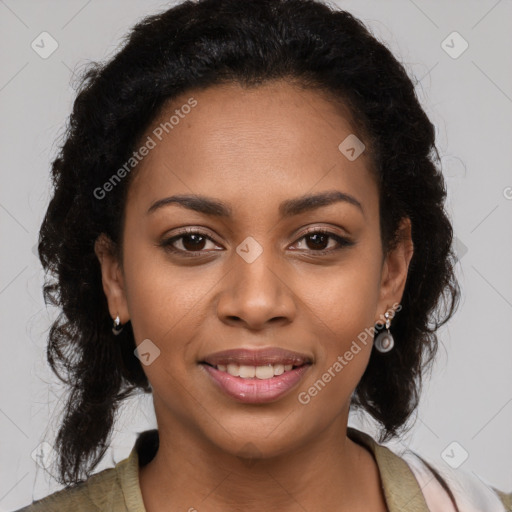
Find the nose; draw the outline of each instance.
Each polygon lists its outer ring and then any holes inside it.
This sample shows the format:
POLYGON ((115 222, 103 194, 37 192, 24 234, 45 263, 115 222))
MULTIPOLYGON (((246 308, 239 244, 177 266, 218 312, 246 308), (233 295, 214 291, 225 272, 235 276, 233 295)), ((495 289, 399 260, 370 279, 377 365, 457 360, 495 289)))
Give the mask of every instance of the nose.
POLYGON ((251 330, 260 330, 270 325, 275 326, 279 324, 286 325, 294 320, 296 313, 296 304, 291 282, 287 282, 287 277, 278 267, 275 261, 270 256, 269 251, 264 251, 256 260, 249 263, 237 255, 234 255, 231 270, 223 281, 224 286, 217 303, 217 315, 224 323, 232 325, 242 325, 251 330))

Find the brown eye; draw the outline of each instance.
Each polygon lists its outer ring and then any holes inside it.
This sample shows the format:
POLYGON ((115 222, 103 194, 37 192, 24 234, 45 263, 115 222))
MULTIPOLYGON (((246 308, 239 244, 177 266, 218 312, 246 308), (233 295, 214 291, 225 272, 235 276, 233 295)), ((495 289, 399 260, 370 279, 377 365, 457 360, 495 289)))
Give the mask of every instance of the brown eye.
POLYGON ((305 239, 311 243, 306 242, 307 247, 314 250, 325 250, 327 246, 330 236, 323 233, 316 233, 305 236, 305 239))
POLYGON ((297 249, 304 249, 313 253, 317 253, 317 255, 329 253, 354 244, 355 243, 332 232, 318 229, 314 231, 311 231, 299 239, 295 244, 300 245, 303 239, 305 247, 297 247, 297 249))
POLYGON ((188 234, 190 235, 185 235, 181 237, 183 247, 188 251, 194 251, 203 249, 206 241, 206 238, 200 235, 196 234, 188 234))
POLYGON ((165 250, 174 253, 184 254, 185 256, 200 252, 211 252, 212 248, 218 247, 216 243, 208 236, 201 232, 195 231, 189 231, 182 233, 168 239, 163 240, 160 244, 165 250), (211 243, 211 247, 207 246, 211 243))

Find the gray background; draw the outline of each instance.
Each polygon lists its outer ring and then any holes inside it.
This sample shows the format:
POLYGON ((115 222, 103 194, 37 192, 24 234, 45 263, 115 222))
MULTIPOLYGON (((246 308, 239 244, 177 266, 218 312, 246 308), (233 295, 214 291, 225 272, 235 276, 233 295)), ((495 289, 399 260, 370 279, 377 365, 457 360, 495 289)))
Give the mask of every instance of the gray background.
MULTIPOLYGON (((440 466, 447 463, 446 453, 459 462, 468 454, 460 468, 503 490, 512 491, 512 345, 510 335, 512 304, 512 250, 511 221, 512 208, 511 137, 512 111, 512 68, 510 63, 512 6, 511 0, 454 1, 398 0, 385 2, 353 0, 336 2, 366 22, 377 37, 386 42, 416 80, 419 98, 437 128, 438 143, 448 187, 448 208, 454 224, 459 260, 457 271, 463 291, 461 307, 450 323, 440 331, 441 348, 431 380, 426 384, 415 424, 406 438, 388 445, 399 452, 408 446, 440 466), (459 53, 465 43, 457 36, 446 37, 456 30, 470 47, 455 59, 444 50, 459 53)), ((165 2, 134 0, 50 1, 0 0, 0 107, 1 111, 0 268, 1 351, 0 366, 0 512, 12 510, 59 488, 44 467, 53 455, 48 445, 38 448, 43 441, 51 445, 58 422, 61 387, 45 365, 45 345, 48 329, 55 312, 44 307, 41 290, 43 275, 33 247, 50 196, 49 171, 74 97, 73 74, 91 60, 101 60, 112 54, 129 27, 144 15, 164 9, 165 2), (45 30, 59 43, 56 51, 44 60, 30 45, 45 30), (34 452, 45 454, 36 465, 34 452)), ((127 456, 137 432, 155 424, 149 396, 128 401, 116 426, 112 446, 98 470, 103 469, 127 456)), ((373 433, 374 425, 353 415, 350 423, 373 433)))

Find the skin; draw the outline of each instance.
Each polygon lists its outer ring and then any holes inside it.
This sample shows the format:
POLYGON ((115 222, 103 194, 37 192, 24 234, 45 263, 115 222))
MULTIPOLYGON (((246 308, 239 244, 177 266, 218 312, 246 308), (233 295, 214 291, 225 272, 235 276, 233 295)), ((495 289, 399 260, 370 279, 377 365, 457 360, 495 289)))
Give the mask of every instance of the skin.
MULTIPOLYGON (((122 325, 131 319, 137 345, 149 338, 162 352, 145 370, 152 387, 161 445, 155 458, 140 470, 140 485, 147 512, 179 510, 222 511, 300 510, 387 511, 376 462, 368 450, 346 437, 350 398, 369 362, 372 339, 307 406, 298 402, 298 393, 305 391, 347 350, 360 333, 382 319, 382 315, 401 299, 413 250, 408 219, 401 223, 402 239, 393 251, 383 256, 379 226, 378 191, 367 152, 350 162, 337 147, 354 130, 345 114, 318 91, 303 89, 282 80, 248 89, 232 84, 189 92, 167 105, 142 139, 192 96, 199 102, 140 163, 129 189, 125 212, 122 261, 117 260, 105 236, 98 239, 95 248, 101 264, 104 289, 112 318, 119 314, 122 325), (221 393, 198 362, 208 355, 225 349, 279 347, 307 354, 314 360, 300 384, 285 396, 269 404, 243 404, 221 393), (145 213, 155 201, 176 194, 201 194, 226 203, 232 209, 232 218, 210 216, 173 204, 145 213), (352 195, 363 209, 343 200, 287 218, 279 217, 279 204, 294 197, 334 190, 352 195), (194 227, 214 240, 199 244, 199 256, 174 255, 158 243, 177 235, 182 227, 194 227), (248 264, 235 250, 250 235, 264 248, 260 256, 248 264), (334 238, 317 239, 305 236, 308 228, 323 228, 354 243, 341 248, 334 238)), ((173 242, 177 249, 193 251, 193 240, 186 237, 173 242)))

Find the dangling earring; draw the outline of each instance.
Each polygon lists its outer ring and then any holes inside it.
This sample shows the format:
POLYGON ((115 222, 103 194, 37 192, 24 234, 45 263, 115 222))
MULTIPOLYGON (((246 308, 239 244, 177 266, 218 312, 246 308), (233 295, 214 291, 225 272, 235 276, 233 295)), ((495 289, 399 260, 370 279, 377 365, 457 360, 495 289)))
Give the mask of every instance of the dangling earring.
POLYGON ((389 313, 387 311, 384 316, 386 320, 385 325, 386 331, 379 333, 374 342, 374 346, 379 352, 384 353, 388 352, 393 349, 394 345, 394 339, 392 335, 389 330, 390 324, 391 324, 390 317, 389 313))
POLYGON ((114 325, 113 326, 112 331, 114 335, 119 335, 122 330, 123 330, 123 326, 120 326, 120 320, 119 315, 117 315, 114 321, 114 325))

